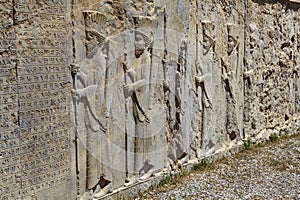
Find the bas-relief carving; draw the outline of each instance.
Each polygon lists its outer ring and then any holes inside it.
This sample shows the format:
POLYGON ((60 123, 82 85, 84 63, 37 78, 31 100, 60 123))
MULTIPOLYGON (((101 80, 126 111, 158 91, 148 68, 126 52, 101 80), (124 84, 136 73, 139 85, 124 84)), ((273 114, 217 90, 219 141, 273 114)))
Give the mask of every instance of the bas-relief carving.
POLYGON ((195 78, 198 98, 199 108, 201 112, 202 117, 201 122, 202 127, 199 128, 201 132, 201 148, 205 151, 209 151, 214 147, 216 143, 216 139, 214 135, 213 124, 214 124, 213 107, 212 103, 213 101, 212 96, 214 90, 214 86, 212 82, 213 70, 214 49, 215 41, 213 37, 213 26, 212 22, 204 19, 201 23, 202 31, 202 47, 202 53, 198 63, 196 67, 197 75, 195 78))
POLYGON ((95 11, 84 11, 86 30, 85 29, 86 37, 85 43, 86 49, 86 59, 81 62, 78 67, 74 67, 73 72, 74 83, 72 92, 73 94, 75 110, 75 120, 78 144, 77 149, 77 170, 79 181, 78 180, 79 193, 83 190, 89 191, 92 190, 95 198, 99 198, 112 191, 112 172, 110 168, 112 163, 112 156, 110 146, 110 133, 108 127, 108 117, 109 117, 107 105, 107 89, 106 77, 108 52, 109 48, 109 43, 104 35, 94 28, 100 27, 107 21, 102 14, 95 11))
POLYGON ((241 66, 237 66, 238 62, 238 49, 239 41, 236 34, 236 27, 232 24, 227 24, 228 38, 228 57, 222 60, 222 79, 226 97, 225 105, 226 109, 226 132, 231 140, 233 140, 240 136, 240 131, 238 127, 237 110, 237 93, 235 90, 235 85, 233 85, 237 82, 238 68, 241 66))
POLYGON ((129 84, 126 80, 126 84, 124 87, 126 97, 131 97, 131 105, 128 105, 129 108, 128 111, 133 118, 132 122, 135 127, 133 142, 134 149, 133 156, 133 171, 129 173, 126 181, 128 185, 136 182, 139 178, 143 179, 142 175, 150 177, 153 166, 149 160, 142 158, 146 155, 143 155, 147 144, 145 144, 147 139, 143 134, 147 134, 148 129, 148 125, 151 121, 148 111, 149 107, 149 77, 151 64, 150 61, 150 53, 148 50, 151 40, 149 36, 138 30, 134 30, 134 54, 130 68, 125 62, 123 66, 125 75, 127 76, 126 79, 131 82, 129 84))
MULTIPOLYGON (((201 55, 197 53, 199 60, 195 66, 197 73, 196 77, 191 78, 189 74, 187 54, 188 50, 188 35, 184 36, 178 44, 177 58, 167 62, 168 47, 163 51, 166 53, 159 55, 163 58, 160 65, 154 65, 153 60, 159 51, 155 52, 155 44, 163 38, 167 41, 169 35, 164 30, 163 36, 152 30, 143 29, 151 26, 155 28, 155 18, 134 16, 131 27, 135 29, 123 35, 124 39, 123 44, 117 45, 109 45, 109 55, 123 45, 124 51, 116 63, 111 66, 117 77, 123 77, 119 83, 109 80, 113 86, 118 87, 118 94, 113 94, 113 99, 117 99, 124 112, 125 121, 112 112, 117 105, 108 106, 102 115, 113 119, 115 125, 123 127, 125 153, 121 155, 124 166, 125 178, 116 180, 121 184, 122 180, 126 186, 145 180, 152 176, 156 171, 169 166, 171 171, 177 170, 178 165, 188 161, 192 140, 189 132, 191 124, 190 112, 194 112, 189 107, 191 85, 196 85, 196 90, 192 96, 196 97, 197 107, 201 114, 198 125, 198 131, 201 135, 198 146, 201 150, 197 152, 197 157, 203 156, 203 152, 212 151, 219 139, 214 130, 213 99, 215 86, 212 80, 214 64, 214 48, 215 40, 212 36, 213 27, 210 21, 202 21, 202 35, 201 55), (160 153, 154 157, 154 152, 165 145, 164 140, 168 142, 168 151, 166 155, 160 153), (155 86, 161 84, 161 90, 155 86), (168 122, 166 130, 165 118, 168 122), (155 42, 154 38, 161 38, 155 42), (195 84, 188 84, 192 80, 195 84), (156 161, 160 159, 160 164, 156 161), (122 89, 119 87, 123 84, 122 89)), ((228 77, 223 80, 226 93, 226 111, 228 130, 232 135, 232 127, 237 124, 233 111, 235 107, 230 82, 228 77)), ((97 33, 88 26, 86 39, 87 59, 93 59, 93 55, 100 49, 105 52, 105 48, 94 44, 100 44, 99 40, 106 41, 104 36, 92 37, 97 33)), ((228 51, 229 57, 236 49, 237 43, 229 36, 228 51)), ((83 91, 95 92, 100 84, 85 84, 83 91)), ((230 73, 230 65, 225 65, 224 77, 230 73)), ((99 131, 105 128, 98 118, 99 131)), ((94 190, 94 197, 98 198, 96 191, 94 190)), ((93 75, 93 70, 87 70, 93 75)), ((107 183, 112 183, 110 178, 107 183)), ((167 23, 165 19, 160 21, 167 23)), ((78 96, 82 90, 78 90, 78 96)), ((105 105, 105 97, 102 101, 105 105)), ((94 180, 100 180, 99 176, 94 180)), ((92 77, 87 80, 92 81, 92 77)), ((238 134, 237 130, 234 134, 238 134)), ((229 59, 230 62, 235 62, 229 59)))
MULTIPOLYGON (((195 50, 192 43, 195 43, 194 25, 187 21, 175 23, 177 8, 175 4, 166 8, 162 14, 158 14, 159 9, 153 1, 134 1, 130 3, 113 1, 94 8, 104 11, 84 10, 81 16, 73 16, 76 28, 73 32, 74 40, 72 76, 72 85, 74 124, 77 136, 76 145, 77 191, 78 197, 87 194, 96 199, 100 198, 116 189, 146 180, 165 167, 167 172, 180 170, 183 164, 191 158, 201 158, 227 145, 223 138, 222 131, 226 132, 231 145, 243 138, 241 120, 247 125, 246 132, 250 136, 250 130, 256 128, 255 135, 266 127, 272 127, 284 121, 289 121, 300 109, 299 59, 296 55, 299 50, 299 36, 294 36, 299 28, 288 28, 294 24, 296 12, 289 10, 280 16, 281 7, 275 4, 263 10, 265 20, 252 20, 262 18, 256 14, 248 15, 251 19, 249 43, 246 47, 248 54, 245 59, 247 67, 243 75, 243 31, 234 28, 243 26, 232 13, 237 13, 233 4, 223 9, 210 2, 201 3, 207 18, 211 17, 211 21, 203 21, 199 24, 195 50), (214 13, 230 12, 230 21, 234 21, 237 25, 218 23, 225 21, 214 13), (183 33, 176 35, 166 28, 175 27, 183 33), (245 101, 245 118, 241 119, 242 107, 245 101), (218 47, 226 44, 226 56, 218 47), (126 30, 120 36, 111 37, 120 30, 126 30), (243 80, 245 85, 245 99, 242 94, 243 80), (272 15, 274 20, 266 20, 268 15, 272 15), (278 15, 282 24, 276 24, 278 15), (219 114, 224 117, 224 122, 218 118, 219 114), (262 29, 262 22, 268 28, 262 29), (219 34, 219 30, 224 30, 224 34, 219 34), (159 26, 163 31, 155 30, 159 26), (229 37, 223 37, 226 31, 229 37), (298 39, 298 46, 293 43, 298 39), (274 45, 274 49, 266 48, 274 45)), ((20 31, 17 45, 13 42, 15 36, 8 32, 0 35, 4 37, 0 45, 6 48, 10 45, 12 52, 0 49, 1 66, 12 66, 0 70, 1 77, 0 108, 3 113, 0 117, 1 130, 5 132, 0 136, 1 146, 7 149, 1 153, 8 162, 17 166, 13 169, 17 179, 21 165, 12 159, 18 149, 12 146, 22 143, 28 153, 35 148, 42 148, 45 142, 31 145, 34 140, 28 137, 20 138, 31 133, 45 132, 40 137, 49 139, 48 130, 54 138, 64 137, 68 130, 66 126, 68 107, 64 83, 67 79, 66 58, 55 58, 66 53, 66 49, 52 51, 46 49, 68 45, 64 33, 44 33, 50 39, 45 42, 39 38, 38 32, 20 31), (18 64, 18 79, 16 78, 15 61, 9 58, 21 54, 18 64), (41 85, 37 83, 28 84, 31 80, 55 82, 42 85, 45 91, 41 91, 41 85), (38 68, 38 65, 51 63, 56 67, 38 68), (54 105, 51 109, 43 108, 33 112, 29 111, 38 106, 48 107, 54 105), (18 46, 23 46, 25 50, 13 51, 18 46), (13 132, 17 127, 19 117, 20 132, 13 132), (25 37, 37 38, 35 43, 25 37), (42 126, 38 124, 51 124, 55 121, 55 125, 42 126), (53 130, 61 126, 65 126, 63 130, 53 130), (43 100, 37 103, 30 103, 36 99, 43 100), (32 53, 40 58, 30 58, 32 53), (41 47, 47 48, 43 51, 37 49, 41 47), (35 48, 31 53, 28 48, 35 48), (42 99, 46 96, 52 100, 42 99), (5 143, 1 141, 10 139, 5 143)), ((56 23, 34 23, 34 26, 45 30, 54 29, 66 29, 67 25, 56 23)), ((68 173, 67 153, 58 155, 59 165, 64 167, 64 172, 68 173)), ((54 139, 58 147, 55 152, 63 148, 65 139, 54 139)), ((37 162, 56 161, 54 155, 46 158, 37 158, 37 162)), ((18 25, 18 30, 28 29, 32 25, 26 23, 18 25)), ((180 16, 188 14, 182 0, 180 16)), ((18 23, 27 18, 25 13, 21 13, 18 23)), ((25 177, 38 174, 33 168, 25 177)), ((251 6, 258 14, 261 5, 251 6)), ((50 21, 55 18, 42 15, 42 19, 50 21)), ((2 190, 13 195, 8 186, 2 190)), ((1 18, 0 22, 3 27, 12 26, 5 24, 1 18)), ((31 165, 27 162, 24 169, 29 170, 31 165)), ((29 188, 29 179, 23 185, 29 188)), ((1 179, 0 186, 5 183, 6 179, 1 179)), ((33 193, 32 198, 40 199, 33 193)), ((57 13, 65 13, 60 8, 57 13)), ((39 187, 44 187, 46 183, 42 183, 39 187)), ((93 1, 86 1, 85 6, 93 1)), ((61 17, 58 22, 66 20, 61 17)), ((22 156, 23 160, 30 157, 22 156)), ((59 5, 66 5, 60 1, 59 5)), ((23 11, 29 8, 24 6, 23 11)))
MULTIPOLYGON (((152 23, 153 19, 144 17, 138 17, 134 20, 136 28, 123 37, 130 40, 124 40, 124 52, 113 53, 109 51, 116 51, 121 47, 113 43, 118 43, 121 38, 111 39, 111 46, 106 38, 91 26, 95 26, 94 23, 86 25, 86 60, 80 64, 80 70, 74 71, 74 85, 73 96, 76 101, 75 106, 75 114, 81 130, 77 132, 83 136, 78 136, 80 141, 86 144, 86 153, 81 153, 84 151, 85 145, 79 146, 78 155, 82 159, 78 159, 79 179, 79 193, 82 193, 82 188, 86 191, 91 190, 94 198, 100 198, 104 195, 112 191, 111 184, 121 186, 122 179, 119 178, 124 176, 123 183, 127 186, 140 181, 146 180, 155 172, 163 167, 165 158, 164 148, 164 119, 164 110, 158 99, 155 101, 151 99, 158 95, 156 94, 159 90, 152 61, 153 57, 151 48, 153 44, 153 32, 146 33, 140 26, 141 22, 152 23), (111 163, 112 155, 109 150, 110 145, 117 149, 122 149, 114 159, 121 157, 111 163), (111 172, 116 169, 125 174, 118 177, 112 177, 111 172), (125 144, 115 144, 121 142, 116 140, 117 133, 124 140, 125 144), (114 62, 110 57, 116 54, 118 54, 114 62), (102 80, 106 81, 109 88, 104 87, 102 80), (105 64, 105 59, 109 60, 109 69, 105 64), (124 165, 122 169, 113 165, 124 165), (110 106, 107 101, 115 101, 110 106), (126 112, 120 115, 120 109, 126 112), (78 113, 84 113, 84 117, 79 115, 78 113), (103 79, 103 74, 107 77, 103 79), (106 127, 111 125, 116 127, 106 127), (109 96, 106 98, 102 96, 109 96), (106 105, 107 107, 101 108, 106 105)), ((90 11, 90 16, 98 12, 90 11)), ((115 148, 111 151, 116 152, 115 148)))
POLYGON ((155 74, 156 67, 152 61, 153 57, 153 42, 155 29, 147 31, 145 28, 150 28, 146 25, 157 27, 156 20, 151 18, 139 16, 135 18, 135 28, 132 39, 127 42, 127 48, 132 47, 133 51, 128 52, 126 56, 127 62, 123 63, 123 65, 126 81, 124 88, 124 93, 126 98, 131 98, 127 105, 128 109, 128 114, 132 118, 127 122, 134 125, 134 129, 128 130, 132 132, 127 134, 133 137, 127 142, 132 142, 129 145, 133 146, 133 152, 129 152, 128 161, 132 161, 133 165, 127 167, 128 169, 125 186, 130 185, 140 180, 142 181, 147 179, 154 174, 153 173, 159 169, 157 165, 162 165, 156 162, 161 159, 161 154, 156 155, 156 152, 161 150, 162 146, 157 144, 164 140, 164 123, 165 118, 162 111, 162 107, 158 102, 153 99, 157 96, 155 87, 158 86, 155 74))

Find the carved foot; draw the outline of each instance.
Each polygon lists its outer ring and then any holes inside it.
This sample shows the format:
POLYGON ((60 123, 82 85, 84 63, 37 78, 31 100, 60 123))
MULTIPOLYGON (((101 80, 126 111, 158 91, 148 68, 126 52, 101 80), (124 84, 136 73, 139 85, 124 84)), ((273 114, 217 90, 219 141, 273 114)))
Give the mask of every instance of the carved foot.
POLYGON ((139 178, 141 179, 139 180, 143 181, 149 178, 154 174, 154 170, 151 169, 139 178))
POLYGON ((94 199, 99 199, 109 193, 113 192, 113 190, 112 183, 109 183, 109 184, 104 187, 105 188, 100 189, 100 191, 98 191, 98 192, 94 194, 94 199))
POLYGON ((129 178, 129 177, 126 178, 124 186, 127 187, 133 184, 138 182, 138 177, 137 176, 133 176, 129 178))

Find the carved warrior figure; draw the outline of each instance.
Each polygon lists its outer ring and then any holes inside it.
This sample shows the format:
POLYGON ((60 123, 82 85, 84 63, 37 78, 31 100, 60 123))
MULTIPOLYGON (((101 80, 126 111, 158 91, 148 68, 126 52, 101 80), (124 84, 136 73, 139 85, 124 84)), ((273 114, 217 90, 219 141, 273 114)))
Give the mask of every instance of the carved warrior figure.
POLYGON ((224 85, 226 96, 226 131, 229 136, 230 139, 233 140, 237 138, 239 134, 238 124, 237 119, 236 100, 235 99, 236 95, 234 90, 233 87, 233 83, 235 76, 237 72, 233 70, 237 70, 237 60, 236 56, 238 53, 238 44, 239 46, 238 36, 236 36, 235 27, 232 23, 227 25, 228 33, 228 59, 222 59, 222 78, 224 85))
MULTIPOLYGON (((94 198, 99 198, 112 191, 112 177, 111 170, 109 169, 111 162, 111 154, 108 136, 109 136, 108 129, 104 126, 105 112, 107 110, 104 96, 105 86, 102 76, 106 69, 106 62, 108 43, 103 35, 97 31, 87 26, 86 33, 86 54, 87 60, 81 66, 76 68, 73 72, 75 80, 74 89, 72 92, 77 104, 83 104, 84 110, 85 111, 83 120, 85 127, 78 133, 83 140, 87 143, 84 145, 87 149, 77 149, 80 151, 86 151, 86 163, 83 164, 81 159, 78 159, 79 165, 84 165, 86 169, 80 167, 79 173, 86 174, 85 180, 80 180, 79 182, 85 182, 85 190, 92 190, 94 193, 94 198), (78 88, 77 86, 80 81, 83 86, 82 88, 78 88), (97 59, 98 63, 95 65, 96 61, 97 59)), ((86 21, 95 20, 100 13, 93 11, 85 12, 86 21)), ((81 154, 78 151, 76 155, 81 154)), ((75 111, 78 116, 79 113, 75 111)), ((83 178, 80 174, 79 177, 83 178)))
POLYGON ((145 33, 139 30, 135 30, 134 35, 134 56, 130 59, 131 66, 124 62, 123 66, 128 80, 124 88, 125 96, 132 98, 132 104, 129 111, 133 118, 135 126, 134 130, 135 130, 133 141, 134 145, 133 166, 133 171, 128 172, 125 185, 131 185, 139 180, 144 180, 152 176, 154 169, 154 163, 150 160, 153 159, 150 154, 151 154, 153 143, 151 133, 151 125, 150 112, 149 108, 151 107, 149 98, 153 98, 150 92, 150 85, 151 57, 148 48, 152 41, 152 39, 145 33))
MULTIPOLYGON (((196 67, 197 75, 195 78, 196 88, 198 99, 199 110, 201 114, 199 125, 199 127, 201 134, 201 142, 200 146, 207 150, 211 149, 215 144, 215 142, 211 134, 213 133, 212 126, 213 128, 212 113, 212 102, 211 95, 212 85, 211 81, 212 77, 213 54, 214 46, 215 42, 212 36, 212 23, 209 21, 202 21, 202 36, 203 34, 202 43, 202 54, 200 62, 196 61, 196 67)), ((198 55, 198 51, 197 49, 197 57, 198 55)))

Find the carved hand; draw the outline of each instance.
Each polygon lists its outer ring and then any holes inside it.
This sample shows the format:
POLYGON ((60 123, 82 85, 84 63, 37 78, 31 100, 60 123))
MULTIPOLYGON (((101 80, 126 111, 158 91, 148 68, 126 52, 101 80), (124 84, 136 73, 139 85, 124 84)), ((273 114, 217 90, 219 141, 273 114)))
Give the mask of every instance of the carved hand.
POLYGON ((195 77, 196 84, 199 85, 199 84, 204 82, 204 80, 203 76, 199 76, 201 77, 195 77))
POLYGON ((78 65, 74 63, 72 63, 71 66, 71 71, 74 75, 75 74, 79 71, 77 70, 81 70, 80 69, 79 65, 78 65))
POLYGON ((170 88, 170 81, 168 80, 163 80, 163 86, 164 88, 169 90, 170 88))
POLYGON ((128 97, 132 95, 135 90, 135 86, 133 82, 132 84, 128 84, 124 86, 124 88, 125 96, 128 97))
POLYGON ((86 92, 85 94, 84 90, 79 90, 81 89, 77 90, 72 89, 71 92, 76 101, 79 101, 81 98, 86 97, 86 92))
POLYGON ((76 73, 76 77, 77 79, 86 80, 87 79, 87 75, 79 69, 78 69, 76 73))

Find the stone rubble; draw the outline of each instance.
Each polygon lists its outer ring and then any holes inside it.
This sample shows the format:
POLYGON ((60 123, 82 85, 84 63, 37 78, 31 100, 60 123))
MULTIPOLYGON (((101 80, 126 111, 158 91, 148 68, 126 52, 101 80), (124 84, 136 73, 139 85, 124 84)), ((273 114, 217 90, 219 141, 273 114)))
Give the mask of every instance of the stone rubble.
MULTIPOLYGON (((193 172, 186 177, 172 190, 152 195, 146 194, 142 197, 136 198, 136 200, 141 199, 166 199, 173 200, 190 199, 194 200, 199 199, 241 199, 245 200, 260 199, 291 199, 300 200, 300 137, 285 140, 274 144, 258 147, 253 150, 244 152, 213 164, 212 169, 198 172, 193 172)), ((162 187, 169 187, 168 184, 162 187)))

